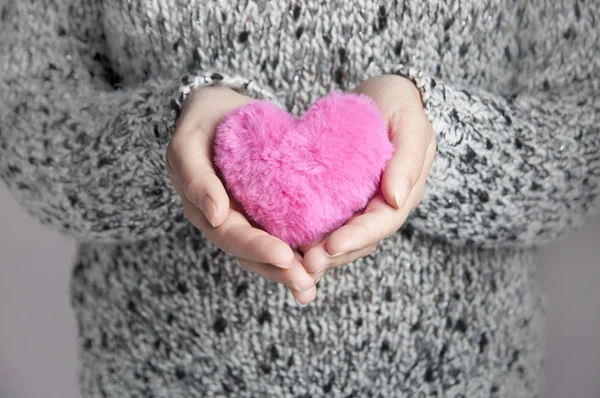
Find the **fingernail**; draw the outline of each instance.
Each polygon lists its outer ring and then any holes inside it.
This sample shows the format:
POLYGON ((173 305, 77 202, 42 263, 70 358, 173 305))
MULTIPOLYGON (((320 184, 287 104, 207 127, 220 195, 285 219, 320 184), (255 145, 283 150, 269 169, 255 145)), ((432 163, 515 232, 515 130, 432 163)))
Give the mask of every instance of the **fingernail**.
POLYGON ((303 308, 307 306, 309 304, 302 304, 297 300, 295 298, 296 303, 301 307, 303 308))
POLYGON ((402 208, 406 202, 409 196, 410 188, 409 183, 406 177, 402 176, 397 181, 394 194, 396 203, 398 208, 402 208))
POLYGON ((305 292, 311 289, 313 286, 310 287, 306 289, 302 289, 296 284, 290 281, 289 286, 292 290, 294 290, 298 292, 305 292))
POLYGON ((209 196, 205 195, 201 201, 201 209, 203 213, 209 222, 213 227, 216 227, 216 223, 217 211, 216 206, 209 196))
POLYGON ((284 265, 279 264, 275 263, 273 265, 280 268, 284 269, 288 269, 292 267, 294 263, 295 262, 293 262, 289 264, 284 266, 284 265))
POLYGON ((330 258, 334 258, 342 256, 342 255, 346 253, 343 252, 338 253, 334 254, 331 254, 327 252, 325 252, 326 256, 330 258))
POLYGON ((292 282, 291 284, 290 282, 290 287, 295 290, 299 292, 303 292, 302 291, 299 286, 292 282))
POLYGON ((315 278, 319 278, 320 279, 324 274, 327 270, 328 269, 324 268, 310 275, 315 278))

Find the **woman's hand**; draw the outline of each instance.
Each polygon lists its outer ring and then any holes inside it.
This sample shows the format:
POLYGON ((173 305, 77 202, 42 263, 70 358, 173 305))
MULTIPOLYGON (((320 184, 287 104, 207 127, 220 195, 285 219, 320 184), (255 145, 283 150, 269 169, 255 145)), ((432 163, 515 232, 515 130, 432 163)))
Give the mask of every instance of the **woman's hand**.
POLYGON ((365 81, 352 91, 370 96, 375 102, 384 116, 389 121, 390 137, 395 147, 395 152, 384 173, 381 186, 382 193, 371 200, 362 214, 358 214, 320 243, 303 247, 304 256, 303 263, 307 271, 314 275, 317 279, 330 269, 348 263, 372 253, 376 248, 379 241, 392 235, 402 226, 408 215, 422 200, 426 182, 436 151, 435 135, 424 111, 420 92, 410 80, 396 75, 383 75, 365 81))
POLYGON ((182 200, 186 218, 196 227, 204 233, 207 239, 222 250, 237 257, 242 267, 263 277, 287 285, 291 289, 295 299, 301 304, 305 304, 313 300, 316 294, 315 278, 310 276, 302 265, 300 256, 291 249, 286 243, 262 230, 252 227, 244 215, 240 205, 228 195, 213 166, 212 159, 212 150, 215 131, 218 125, 226 114, 249 103, 252 99, 225 87, 207 87, 194 90, 187 99, 177 124, 173 138, 168 147, 166 155, 166 165, 169 177, 182 200))

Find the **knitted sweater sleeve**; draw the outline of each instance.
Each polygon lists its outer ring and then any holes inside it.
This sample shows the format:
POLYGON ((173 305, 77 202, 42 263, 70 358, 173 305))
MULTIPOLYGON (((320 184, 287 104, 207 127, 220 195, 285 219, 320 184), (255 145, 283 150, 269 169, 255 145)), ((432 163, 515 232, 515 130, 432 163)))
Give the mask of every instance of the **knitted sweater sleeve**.
POLYGON ((424 199, 409 218, 409 224, 440 239, 460 244, 472 244, 488 247, 500 246, 527 247, 545 244, 576 228, 598 211, 600 202, 600 61, 598 57, 600 38, 594 15, 600 15, 600 6, 588 3, 589 10, 525 10, 518 51, 522 56, 515 69, 516 89, 510 94, 479 88, 450 78, 440 79, 403 66, 390 66, 386 71, 410 77, 422 91, 427 113, 438 139, 438 151, 428 180, 424 199), (544 14, 548 18, 561 15, 560 25, 543 20, 544 14))
POLYGON ((166 147, 173 131, 183 98, 194 87, 212 84, 222 84, 256 97, 269 96, 252 82, 236 76, 208 71, 194 75, 175 78, 152 77, 134 84, 123 85, 107 59, 101 21, 100 1, 75 2, 48 0, 42 1, 24 0, 11 2, 0 8, 0 140, 0 176, 20 203, 34 216, 42 222, 80 240, 97 240, 102 241, 133 240, 157 237, 185 224, 179 200, 168 179, 163 164, 166 147))

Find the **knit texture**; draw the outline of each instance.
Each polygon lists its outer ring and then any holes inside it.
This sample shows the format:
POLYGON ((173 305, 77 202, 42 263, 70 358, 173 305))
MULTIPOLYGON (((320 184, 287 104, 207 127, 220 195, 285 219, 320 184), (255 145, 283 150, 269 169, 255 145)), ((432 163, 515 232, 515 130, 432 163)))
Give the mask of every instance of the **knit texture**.
POLYGON ((447 0, 349 1, 217 0, 19 0, 0 3, 0 176, 27 210, 40 221, 80 241, 72 283, 72 299, 78 326, 81 388, 83 397, 517 397, 537 397, 542 359, 544 303, 535 280, 531 250, 573 230, 598 210, 600 187, 600 65, 599 4, 592 1, 447 0), (439 143, 424 199, 400 232, 382 242, 374 254, 331 272, 319 282, 317 301, 305 308, 297 307, 286 288, 243 271, 228 255, 214 248, 184 219, 181 203, 166 175, 163 159, 183 98, 196 86, 220 83, 257 98, 270 99, 298 115, 331 90, 349 90, 366 78, 383 73, 406 73, 420 88, 439 143))
POLYGON ((382 174, 395 149, 390 141, 386 122, 372 99, 364 95, 351 94, 343 95, 334 92, 319 100, 299 120, 268 101, 256 101, 227 114, 217 129, 214 144, 214 161, 232 195, 241 205, 248 216, 268 232, 295 248, 321 239, 327 234, 340 227, 358 211, 364 208, 379 189, 382 174))

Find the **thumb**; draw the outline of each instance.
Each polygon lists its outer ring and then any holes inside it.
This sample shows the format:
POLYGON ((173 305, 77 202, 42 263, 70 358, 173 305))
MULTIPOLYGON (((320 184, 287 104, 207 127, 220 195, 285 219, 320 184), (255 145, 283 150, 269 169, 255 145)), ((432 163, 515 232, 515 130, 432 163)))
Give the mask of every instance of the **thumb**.
POLYGON ((213 227, 217 227, 224 223, 228 216, 230 203, 228 195, 223 184, 217 175, 212 162, 212 148, 216 129, 226 114, 249 103, 252 99, 227 88, 221 87, 205 87, 197 90, 189 97, 178 121, 173 138, 169 145, 166 158, 170 174, 174 175, 173 182, 178 193, 199 208, 213 227))
POLYGON ((420 109, 413 107, 406 107, 395 111, 390 119, 390 132, 395 151, 387 166, 382 179, 382 191, 387 203, 396 208, 402 208, 406 202, 411 191, 421 176, 426 160, 427 152, 431 139, 430 129, 425 113, 420 109))
POLYGON ((354 91, 370 96, 374 100, 381 112, 389 123, 390 137, 395 148, 394 153, 387 166, 382 179, 381 189, 387 203, 396 208, 401 208, 409 197, 410 192, 420 177, 424 166, 428 147, 432 138, 429 132, 429 124, 422 105, 421 94, 411 81, 403 77, 392 75, 381 75, 368 80, 359 85, 354 91))

